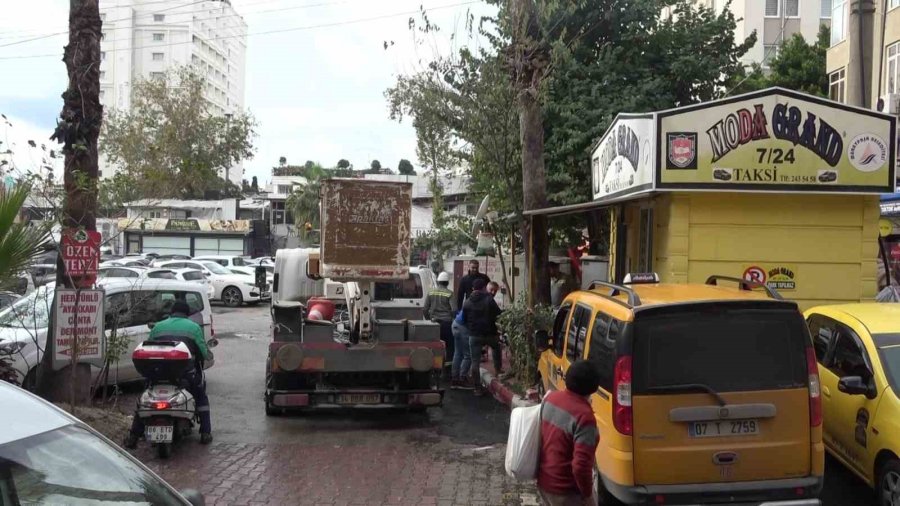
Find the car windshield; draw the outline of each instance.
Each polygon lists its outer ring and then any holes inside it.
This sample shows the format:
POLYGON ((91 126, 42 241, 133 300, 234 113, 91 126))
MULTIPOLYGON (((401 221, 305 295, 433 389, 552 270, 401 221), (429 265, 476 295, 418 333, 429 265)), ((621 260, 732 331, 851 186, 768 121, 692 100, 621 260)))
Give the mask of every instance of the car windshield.
POLYGON ((45 286, 39 288, 27 296, 19 300, 14 304, 0 313, 0 327, 27 328, 39 329, 48 327, 53 294, 55 292, 45 286))
POLYGON ((213 273, 223 275, 229 275, 233 273, 215 262, 211 261, 207 261, 202 264, 213 273))
POLYGON ((146 471, 123 453, 85 429, 75 426, 68 426, 9 443, 0 446, 0 504, 13 506, 37 504, 83 505, 92 504, 164 505, 182 505, 186 503, 156 477, 146 471))
POLYGON ((900 392, 900 345, 894 345, 885 347, 879 349, 882 365, 888 380, 891 386, 895 392, 900 392))

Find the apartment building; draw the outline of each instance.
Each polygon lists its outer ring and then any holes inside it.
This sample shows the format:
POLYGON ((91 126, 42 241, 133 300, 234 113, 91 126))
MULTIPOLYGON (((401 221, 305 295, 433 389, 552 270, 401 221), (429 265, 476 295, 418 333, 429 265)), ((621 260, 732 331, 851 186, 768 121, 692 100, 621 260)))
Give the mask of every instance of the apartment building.
MULTIPOLYGON (((733 0, 728 7, 736 19, 735 38, 736 42, 742 42, 755 31, 758 41, 742 58, 742 64, 747 65, 758 63, 764 67, 776 55, 782 42, 788 40, 795 34, 799 33, 810 43, 815 42, 822 24, 830 25, 833 10, 831 2, 841 0, 733 0)), ((696 4, 711 8, 719 14, 726 8, 727 0, 695 0, 696 4)), ((666 8, 664 15, 672 15, 671 8, 666 8)))
MULTIPOLYGON (((184 65, 192 65, 207 77, 205 95, 213 114, 227 116, 244 110, 247 25, 228 0, 101 0, 100 7, 103 23, 101 47, 100 100, 105 108, 129 109, 134 83, 140 80, 160 78, 171 68, 184 65)), ((243 177, 243 168, 237 165, 219 174, 239 186, 243 177)), ((102 177, 112 176, 116 168, 101 162, 102 177)))
POLYGON ((829 95, 833 100, 862 107, 881 110, 895 115, 900 114, 900 0, 834 0, 834 26, 832 33, 831 46, 827 53, 827 71, 829 75, 830 90, 829 95))

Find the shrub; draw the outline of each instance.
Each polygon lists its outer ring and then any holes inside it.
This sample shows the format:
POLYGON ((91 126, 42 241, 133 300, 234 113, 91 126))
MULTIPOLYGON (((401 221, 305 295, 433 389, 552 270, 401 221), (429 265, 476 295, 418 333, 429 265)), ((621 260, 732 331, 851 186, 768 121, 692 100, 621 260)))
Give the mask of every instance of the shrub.
POLYGON ((550 330, 553 320, 553 309, 543 305, 528 307, 524 300, 524 296, 520 296, 514 304, 503 312, 498 320, 498 324, 507 337, 510 359, 510 365, 511 371, 523 386, 532 386, 538 381, 536 377, 538 354, 534 345, 533 336, 534 332, 539 329, 550 330))

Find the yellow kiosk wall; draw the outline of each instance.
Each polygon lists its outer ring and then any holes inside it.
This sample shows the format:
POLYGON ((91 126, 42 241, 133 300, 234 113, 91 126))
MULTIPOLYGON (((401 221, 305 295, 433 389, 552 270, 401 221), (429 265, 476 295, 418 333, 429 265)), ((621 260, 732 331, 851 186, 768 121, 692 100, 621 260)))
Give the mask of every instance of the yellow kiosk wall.
POLYGON ((776 194, 724 192, 681 192, 662 194, 622 204, 614 213, 623 212, 626 232, 626 270, 639 265, 637 257, 641 240, 639 226, 640 208, 653 208, 653 268, 664 282, 682 282, 702 283, 712 274, 742 277, 747 267, 756 266, 766 270, 782 266, 792 272, 795 289, 779 290, 785 298, 795 300, 805 309, 814 305, 871 300, 876 296, 876 273, 879 208, 879 198, 873 195, 776 194))

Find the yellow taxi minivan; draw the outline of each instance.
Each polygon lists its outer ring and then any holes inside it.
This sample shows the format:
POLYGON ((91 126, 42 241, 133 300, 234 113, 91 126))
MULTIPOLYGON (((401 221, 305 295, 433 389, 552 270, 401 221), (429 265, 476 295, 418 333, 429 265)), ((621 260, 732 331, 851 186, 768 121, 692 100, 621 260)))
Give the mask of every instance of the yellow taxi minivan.
POLYGON ((827 451, 876 490, 879 506, 900 506, 900 397, 900 303, 861 303, 814 307, 805 312, 812 337, 822 384, 824 422, 823 437, 827 451))
POLYGON ((535 334, 542 385, 545 389, 565 389, 564 374, 572 362, 581 358, 595 364, 603 381, 591 399, 600 435, 597 451, 594 485, 599 504, 667 504, 818 505, 824 472, 824 446, 822 442, 822 410, 817 367, 808 329, 797 304, 785 300, 772 288, 734 278, 711 276, 705 284, 665 284, 653 273, 627 276, 623 285, 595 281, 590 289, 572 292, 559 307, 551 332, 535 334))

